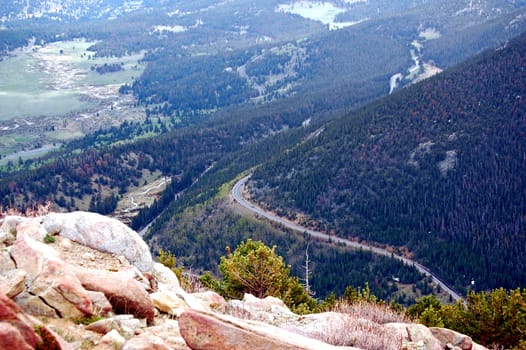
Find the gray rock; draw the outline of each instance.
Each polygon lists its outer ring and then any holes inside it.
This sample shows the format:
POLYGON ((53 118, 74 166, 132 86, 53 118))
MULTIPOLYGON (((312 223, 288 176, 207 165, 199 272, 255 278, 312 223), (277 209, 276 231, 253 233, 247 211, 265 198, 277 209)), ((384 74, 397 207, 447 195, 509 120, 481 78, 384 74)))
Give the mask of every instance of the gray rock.
POLYGON ((25 218, 20 216, 6 216, 0 226, 0 244, 7 246, 12 245, 15 240, 17 235, 17 231, 16 229, 17 225, 24 221, 29 220, 25 218))
POLYGON ((189 295, 206 308, 207 311, 219 310, 225 307, 227 303, 223 297, 217 293, 212 291, 204 291, 206 292, 193 293, 189 295))
POLYGON ((160 263, 154 262, 152 272, 154 277, 161 286, 165 286, 166 290, 171 290, 178 293, 181 289, 180 283, 176 275, 171 269, 160 263))
POLYGON ((110 314, 113 310, 112 306, 108 300, 105 296, 104 293, 95 291, 87 291, 87 294, 91 301, 92 302, 94 314, 101 316, 106 316, 110 314))
POLYGON ((42 242, 46 236, 47 232, 43 226, 42 226, 39 218, 31 218, 21 221, 16 227, 16 233, 18 238, 21 235, 26 235, 37 241, 42 242))
POLYGON ((436 327, 431 327, 430 330, 436 339, 439 340, 443 347, 449 344, 454 347, 458 347, 462 350, 471 350, 473 346, 472 340, 470 337, 452 330, 436 327))
POLYGON ((9 271, 15 269, 16 267, 15 263, 14 263, 8 250, 3 248, 0 248, 0 272, 3 271, 9 271))
POLYGON ((133 336, 137 331, 146 327, 146 323, 141 320, 137 319, 132 315, 116 315, 116 316, 94 322, 86 326, 85 329, 98 333, 103 334, 107 334, 113 330, 117 331, 124 336, 129 338, 133 336))
POLYGON ((391 323, 384 324, 384 326, 389 333, 389 336, 397 339, 401 339, 403 346, 407 346, 408 349, 435 350, 443 350, 443 346, 441 344, 433 335, 429 329, 423 325, 419 324, 391 323))
POLYGON ((58 234, 71 240, 100 251, 124 256, 135 266, 142 272, 151 271, 153 263, 151 254, 147 245, 137 233, 124 224, 117 220, 94 213, 82 212, 74 212, 70 213, 51 213, 41 218, 43 225, 49 234, 58 234))
POLYGON ((116 330, 111 330, 111 331, 104 335, 101 339, 101 343, 110 345, 115 349, 120 349, 126 341, 126 339, 116 330))
POLYGON ((32 295, 27 292, 23 292, 14 299, 17 304, 27 313, 36 316, 54 318, 58 317, 56 310, 52 308, 48 305, 41 299, 38 296, 32 295))
POLYGON ((184 350, 189 349, 186 344, 180 333, 178 321, 169 319, 163 323, 153 327, 149 327, 144 329, 144 334, 162 339, 164 343, 168 345, 173 349, 180 350, 184 350))
POLYGON ((245 294, 243 300, 230 300, 224 308, 225 313, 242 318, 260 321, 278 326, 298 317, 297 315, 290 311, 286 305, 280 299, 270 296, 263 299, 255 297, 250 294, 245 294))
POLYGON ((25 283, 26 271, 18 269, 13 270, 5 271, 0 274, 0 294, 5 294, 8 298, 13 298, 23 292, 25 288, 25 283))

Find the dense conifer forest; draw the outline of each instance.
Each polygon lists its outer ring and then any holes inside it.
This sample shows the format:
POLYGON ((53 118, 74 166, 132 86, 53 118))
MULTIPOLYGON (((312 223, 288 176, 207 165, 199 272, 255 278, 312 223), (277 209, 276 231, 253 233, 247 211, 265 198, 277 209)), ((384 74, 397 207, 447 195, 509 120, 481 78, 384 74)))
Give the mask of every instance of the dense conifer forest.
POLYGON ((483 289, 499 286, 512 288, 526 284, 524 272, 526 193, 525 175, 526 137, 526 105, 524 97, 526 92, 526 36, 523 35, 502 48, 490 51, 441 75, 376 102, 325 127, 319 136, 301 144, 260 167, 254 172, 252 193, 263 203, 286 212, 302 212, 341 235, 408 248, 423 262, 461 290, 471 287, 483 289))
MULTIPOLYGON (((333 32, 321 23, 274 10, 276 1, 266 0, 264 9, 253 12, 244 2, 225 2, 222 15, 199 10, 207 1, 185 3, 180 16, 168 15, 169 1, 159 8, 126 12, 109 21, 97 13, 90 19, 80 20, 67 15, 60 20, 43 17, 28 22, 13 20, 1 29, 0 60, 29 41, 39 44, 82 38, 94 43, 88 50, 98 57, 119 57, 144 51, 145 72, 119 91, 134 94, 138 105, 146 108, 146 119, 106 128, 69 143, 41 158, 11 160, 0 169, 0 206, 23 209, 48 200, 59 210, 83 209, 111 215, 129 191, 146 185, 154 173, 172 180, 153 205, 141 209, 129 225, 140 230, 153 221, 147 236, 154 248, 170 249, 187 265, 200 271, 214 268, 225 244, 233 246, 251 234, 265 236, 269 244, 283 244, 283 253, 300 276, 305 241, 289 233, 289 244, 278 233, 282 228, 269 228, 240 218, 224 207, 226 189, 236 177, 257 167, 252 182, 253 197, 284 215, 308 214, 318 228, 411 251, 420 260, 460 290, 523 286, 524 226, 524 72, 523 37, 509 44, 506 40, 525 29, 523 2, 496 1, 503 14, 492 11, 490 1, 472 9, 452 0, 436 5, 416 6, 414 1, 377 1, 385 11, 360 24, 333 32), (390 77, 396 72, 405 73, 414 62, 411 49, 421 62, 447 68, 487 47, 500 47, 437 77, 351 112, 388 93, 390 77), (160 32, 154 29, 160 25, 185 27, 192 30, 160 32), (202 220, 188 218, 192 214, 202 215, 202 220), (433 38, 420 36, 430 29, 433 38), (232 18, 231 13, 247 14, 232 18)), ((348 284, 361 285, 367 280, 375 293, 386 298, 399 298, 391 279, 396 275, 428 292, 430 288, 409 269, 362 252, 327 251, 314 245, 318 280, 311 281, 320 294, 343 291, 348 284)), ((343 15, 341 19, 360 20, 360 14, 371 13, 366 2, 343 15)), ((92 68, 108 75, 120 66, 103 64, 92 68)), ((413 82, 403 78, 399 89, 413 82)), ((159 5, 144 1, 145 6, 159 5)))

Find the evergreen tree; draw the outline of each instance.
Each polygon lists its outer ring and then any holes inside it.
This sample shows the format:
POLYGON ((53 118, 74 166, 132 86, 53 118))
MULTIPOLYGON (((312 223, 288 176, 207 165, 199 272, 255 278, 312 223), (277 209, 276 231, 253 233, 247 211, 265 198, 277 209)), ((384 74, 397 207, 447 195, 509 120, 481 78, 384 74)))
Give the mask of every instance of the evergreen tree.
POLYGON ((227 247, 228 255, 222 257, 219 267, 223 277, 223 290, 226 296, 233 298, 242 298, 245 293, 249 293, 259 298, 263 298, 268 296, 272 296, 280 298, 290 307, 298 307, 299 305, 312 302, 297 277, 290 276, 290 266, 285 264, 282 257, 276 254, 276 245, 271 248, 260 241, 253 241, 249 238, 247 241, 240 244, 232 254, 227 247))

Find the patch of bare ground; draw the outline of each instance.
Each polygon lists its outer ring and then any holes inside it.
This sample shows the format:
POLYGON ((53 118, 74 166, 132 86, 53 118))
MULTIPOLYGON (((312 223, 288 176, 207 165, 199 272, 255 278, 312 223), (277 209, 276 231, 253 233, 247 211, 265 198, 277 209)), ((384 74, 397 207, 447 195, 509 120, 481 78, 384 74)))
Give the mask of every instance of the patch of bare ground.
POLYGON ((71 348, 83 350, 91 349, 95 350, 112 350, 113 348, 106 344, 101 344, 100 341, 103 335, 92 331, 86 330, 82 324, 79 324, 73 320, 64 318, 39 318, 41 322, 45 324, 47 328, 54 332, 71 345, 71 348))
POLYGON ((131 266, 125 257, 99 251, 60 236, 55 236, 55 242, 49 244, 56 250, 57 250, 61 258, 69 264, 91 269, 106 271, 118 271, 122 268, 131 266))

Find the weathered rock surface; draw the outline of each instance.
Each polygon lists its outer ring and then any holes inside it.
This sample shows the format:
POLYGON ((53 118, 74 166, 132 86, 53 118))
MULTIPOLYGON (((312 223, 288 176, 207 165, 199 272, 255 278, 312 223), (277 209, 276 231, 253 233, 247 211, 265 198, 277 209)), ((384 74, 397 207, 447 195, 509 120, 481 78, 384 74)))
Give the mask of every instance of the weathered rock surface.
POLYGON ((30 218, 32 219, 27 219, 20 222, 16 227, 16 233, 17 237, 22 236, 20 235, 25 235, 37 241, 42 242, 48 233, 46 229, 42 226, 40 220, 37 218, 30 218))
MULTIPOLYGON (((180 331, 183 337, 190 348, 196 350, 223 350, 243 350, 247 349, 260 350, 280 349, 309 350, 326 350, 344 349, 343 347, 337 347, 312 339, 301 336, 267 324, 252 322, 244 322, 235 318, 216 314, 206 313, 190 309, 183 312, 179 320, 180 331)), ((345 349, 351 349, 353 348, 347 347, 345 349)))
POLYGON ((149 295, 141 284, 124 273, 95 270, 74 267, 75 274, 80 281, 83 287, 89 290, 94 291, 102 292, 106 297, 113 307, 114 311, 121 314, 132 314, 138 318, 145 318, 149 324, 153 323, 154 317, 154 307, 149 295))
POLYGON ((173 350, 175 349, 168 344, 161 338, 157 336, 146 333, 137 336, 127 341, 123 346, 122 350, 173 350))
POLYGON ((277 298, 269 296, 265 298, 261 299, 251 295, 252 294, 245 294, 242 301, 231 300, 228 304, 232 311, 250 315, 250 318, 272 324, 278 325, 288 321, 292 318, 297 318, 297 315, 290 311, 290 310, 284 303, 284 302, 277 298))
POLYGON ((198 300, 181 288, 180 284, 177 277, 173 271, 167 267, 163 265, 158 263, 154 263, 152 275, 157 284, 157 292, 167 292, 167 294, 175 295, 179 299, 185 303, 189 308, 198 309, 196 310, 206 311, 206 307, 198 300))
POLYGON ((165 322, 157 326, 145 328, 144 332, 135 337, 134 337, 127 341, 122 350, 143 350, 156 349, 163 350, 167 349, 174 350, 186 350, 190 349, 180 334, 179 329, 179 323, 175 320, 166 320, 165 322))
POLYGON ((19 235, 16 240, 11 249, 11 257, 15 260, 17 268, 24 270, 27 274, 25 283, 27 292, 37 296, 42 299, 60 315, 70 315, 70 317, 80 317, 93 314, 91 301, 88 296, 85 290, 67 264, 60 259, 57 252, 52 248, 25 235, 19 235))
POLYGON ((74 241, 103 252, 107 252, 124 256, 135 266, 141 271, 151 271, 153 262, 151 254, 148 247, 138 234, 127 226, 117 220, 106 217, 99 214, 83 212, 74 212, 70 213, 52 213, 47 215, 42 218, 42 222, 44 227, 49 234, 58 234, 74 241))
POLYGON ((13 349, 20 350, 34 350, 34 347, 26 341, 18 329, 8 323, 0 322, 0 349, 5 350, 13 349))
POLYGON ((1 223, 0 228, 0 244, 7 246, 12 245, 16 239, 17 232, 16 229, 17 225, 29 219, 19 216, 8 216, 3 219, 2 225, 1 223))
POLYGON ((393 323, 386 323, 384 326, 389 333, 389 337, 401 340, 402 346, 408 349, 417 349, 417 348, 429 350, 441 350, 444 348, 437 339, 433 335, 429 329, 423 325, 419 324, 393 323))
POLYGON ((157 263, 153 263, 153 268, 152 272, 154 277, 161 286, 165 286, 166 289, 171 291, 178 292, 182 289, 180 285, 179 281, 177 277, 173 271, 164 265, 156 262, 157 263))
POLYGON ((126 341, 124 337, 116 330, 112 330, 106 334, 101 338, 101 343, 110 345, 115 348, 121 348, 126 341))
POLYGON ((137 331, 146 327, 146 323, 140 320, 133 317, 133 315, 117 315, 117 316, 104 319, 97 321, 86 326, 85 329, 102 334, 106 334, 113 330, 117 331, 121 334, 127 337, 133 336, 137 331))
POLYGON ((41 339, 36 333, 34 329, 34 323, 25 315, 20 307, 14 302, 3 294, 0 294, 0 349, 34 349, 41 339))
POLYGON ((219 310, 225 307, 227 303, 223 297, 217 293, 212 291, 207 291, 203 292, 193 293, 190 295, 199 303, 206 308, 207 311, 219 310))
POLYGON ((10 255, 10 253, 6 250, 8 249, 0 248, 0 273, 3 273, 12 270, 16 268, 16 266, 10 255))
POLYGON ((8 270, 4 272, 0 272, 0 294, 5 294, 8 298, 13 298, 23 292, 25 288, 25 283, 26 271, 18 269, 14 269, 12 270, 8 270))
POLYGON ((463 350, 472 350, 473 346, 473 342, 470 337, 454 331, 448 329, 435 327, 431 327, 430 330, 433 335, 441 344, 443 348, 448 344, 455 346, 463 350))
POLYGON ((449 348, 460 350, 488 350, 471 341, 470 337, 445 329, 429 329, 421 325, 400 323, 382 324, 348 314, 330 312, 301 316, 292 313, 281 300, 271 297, 259 299, 247 293, 242 300, 227 301, 215 292, 189 293, 182 289, 174 272, 161 264, 153 263, 147 246, 137 234, 117 221, 97 214, 76 212, 68 214, 50 214, 39 218, 7 217, 0 224, 0 320, 0 349, 32 349, 44 337, 50 341, 47 345, 49 349, 78 349, 86 344, 97 350, 108 350, 119 348, 126 350, 159 349, 186 350, 286 349, 358 349, 339 345, 350 345, 379 349, 435 350, 449 348), (82 327, 72 320, 93 313, 107 318, 82 327), (34 332, 35 326, 42 327, 34 317, 24 315, 20 307, 28 313, 47 317, 48 328, 40 328, 41 336, 34 332), (75 339, 75 343, 68 345, 50 330, 55 330, 67 339, 75 339), (14 303, 4 294, 16 300, 18 310, 10 311, 5 305, 14 303), (55 242, 50 244, 41 243, 46 235, 55 235, 55 242), (366 343, 355 340, 365 339, 366 343))
POLYGON ((20 294, 16 296, 15 300, 18 305, 27 313, 31 315, 52 318, 59 317, 55 309, 46 304, 42 299, 25 291, 20 294))
POLYGON ((101 316, 107 316, 109 315, 114 311, 112 306, 104 294, 105 293, 94 291, 89 291, 88 289, 87 294, 91 301, 92 302, 94 314, 101 316))
POLYGON ((168 291, 163 291, 149 294, 154 306, 162 312, 166 313, 170 315, 179 316, 184 310, 189 308, 185 301, 178 297, 176 293, 168 291))

